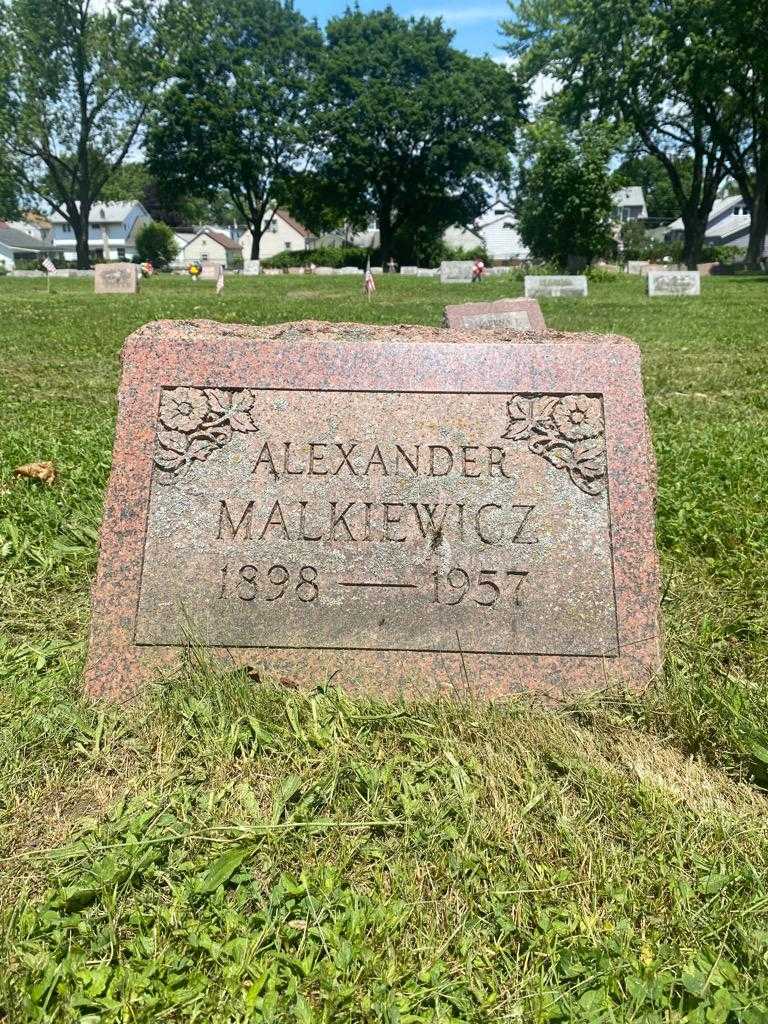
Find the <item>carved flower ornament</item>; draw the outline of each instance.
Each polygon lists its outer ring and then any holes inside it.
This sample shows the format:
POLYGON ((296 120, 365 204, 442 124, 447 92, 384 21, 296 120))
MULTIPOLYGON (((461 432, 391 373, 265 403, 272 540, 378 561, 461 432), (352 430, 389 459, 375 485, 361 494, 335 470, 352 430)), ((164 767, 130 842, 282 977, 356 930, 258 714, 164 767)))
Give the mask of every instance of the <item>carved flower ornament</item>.
POLYGON ((531 452, 544 458, 554 466, 567 471, 573 483, 581 490, 590 495, 597 495, 605 492, 607 468, 602 403, 600 399, 584 395, 568 395, 562 397, 517 395, 507 402, 508 426, 502 438, 514 441, 526 441, 531 452))
POLYGON ((259 429, 251 417, 256 395, 249 389, 230 390, 178 387, 163 390, 160 404, 156 451, 154 461, 158 471, 154 476, 159 483, 170 484, 186 474, 194 461, 205 461, 213 451, 223 447, 231 438, 234 432, 251 432, 259 429))

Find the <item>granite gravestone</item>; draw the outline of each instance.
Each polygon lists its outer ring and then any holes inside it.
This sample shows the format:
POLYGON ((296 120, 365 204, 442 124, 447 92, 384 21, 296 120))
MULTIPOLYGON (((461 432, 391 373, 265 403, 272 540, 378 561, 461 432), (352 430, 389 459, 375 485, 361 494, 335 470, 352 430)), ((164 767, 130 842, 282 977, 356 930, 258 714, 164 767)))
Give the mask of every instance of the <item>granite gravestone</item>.
POLYGON ((586 276, 582 275, 564 275, 560 276, 550 275, 544 276, 526 275, 524 281, 526 297, 586 297, 588 293, 586 276))
POLYGON ((474 261, 444 261, 440 263, 439 272, 441 283, 471 283, 474 265, 474 261))
POLYGON ((400 271, 401 276, 417 276, 419 268, 415 266, 409 265, 401 266, 400 271))
POLYGON ((650 261, 637 261, 629 260, 626 265, 627 273, 634 275, 646 275, 650 266, 650 261))
POLYGON ((538 302, 534 299, 518 298, 516 299, 503 299, 492 302, 470 303, 446 306, 444 312, 445 321, 448 327, 469 330, 478 329, 482 330, 504 328, 515 331, 542 332, 547 329, 538 302))
POLYGON ((528 687, 555 693, 616 683, 640 686, 659 668, 657 560, 654 543, 654 471, 642 392, 639 349, 625 339, 551 334, 534 344, 516 343, 513 332, 455 332, 436 329, 305 323, 258 329, 202 322, 148 324, 125 342, 116 437, 93 605, 87 684, 90 694, 124 695, 159 668, 177 666, 187 644, 201 644, 229 664, 246 664, 313 685, 331 677, 351 688, 418 693, 465 684, 489 697, 528 687))
POLYGON ((97 264, 94 268, 94 280, 95 294, 111 294, 115 293, 134 294, 139 291, 140 279, 139 269, 136 264, 123 262, 119 263, 97 264))
POLYGON ((647 277, 648 295, 652 297, 663 296, 700 296, 700 275, 698 271, 662 271, 650 270, 647 277))
POLYGON ((245 259, 243 262, 243 276, 258 276, 260 273, 260 259, 245 259))

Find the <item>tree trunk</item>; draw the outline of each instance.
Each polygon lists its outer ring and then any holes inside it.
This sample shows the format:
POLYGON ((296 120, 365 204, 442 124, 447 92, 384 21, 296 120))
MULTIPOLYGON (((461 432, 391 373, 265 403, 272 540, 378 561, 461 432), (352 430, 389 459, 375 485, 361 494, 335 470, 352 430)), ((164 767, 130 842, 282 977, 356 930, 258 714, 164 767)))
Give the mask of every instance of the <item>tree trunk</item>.
POLYGON ((393 248, 394 242, 394 232, 392 222, 391 209, 386 203, 380 203, 378 211, 378 220, 380 239, 380 252, 382 265, 386 265, 390 258, 394 256, 393 248))
POLYGON ((751 270, 759 270, 762 250, 768 227, 768 168, 765 174, 760 177, 756 183, 753 195, 750 232, 746 258, 746 267, 751 270))
POLYGON ((708 212, 703 218, 699 209, 694 212, 683 216, 685 233, 684 238, 683 261, 689 270, 696 270, 701 260, 702 249, 704 244, 708 212))
POLYGON ((76 255, 77 269, 86 270, 91 268, 89 248, 89 222, 90 208, 87 208, 84 213, 82 205, 77 212, 77 216, 72 218, 72 225, 75 236, 76 244, 76 255))
POLYGON ((250 227, 252 235, 251 251, 250 260, 257 260, 260 258, 261 230, 261 221, 258 225, 253 223, 250 227))

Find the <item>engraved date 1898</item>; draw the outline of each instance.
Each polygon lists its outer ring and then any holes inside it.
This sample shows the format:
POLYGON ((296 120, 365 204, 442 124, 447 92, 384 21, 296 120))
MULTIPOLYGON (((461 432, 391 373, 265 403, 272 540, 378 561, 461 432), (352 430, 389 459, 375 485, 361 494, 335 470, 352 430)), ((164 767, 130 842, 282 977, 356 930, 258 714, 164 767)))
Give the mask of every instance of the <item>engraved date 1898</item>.
POLYGON ((288 593, 303 603, 311 603, 319 597, 318 571, 315 567, 306 565, 292 570, 281 564, 274 564, 266 568, 250 564, 242 565, 236 572, 230 573, 230 567, 226 562, 221 568, 221 580, 219 598, 223 600, 229 593, 248 603, 260 598, 268 602, 279 601, 288 593))

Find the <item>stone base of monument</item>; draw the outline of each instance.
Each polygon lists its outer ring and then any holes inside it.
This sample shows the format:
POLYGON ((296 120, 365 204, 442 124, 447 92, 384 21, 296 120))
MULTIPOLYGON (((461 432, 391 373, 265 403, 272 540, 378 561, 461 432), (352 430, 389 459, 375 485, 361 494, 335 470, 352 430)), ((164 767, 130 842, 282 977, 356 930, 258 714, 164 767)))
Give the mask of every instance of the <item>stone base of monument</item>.
POLYGON ((244 276, 256 276, 260 274, 260 269, 261 263, 260 259, 247 259, 243 261, 243 270, 242 272, 244 276))
POLYGON ((501 299, 494 302, 480 302, 446 306, 444 310, 444 319, 447 327, 468 330, 505 329, 516 331, 539 332, 546 331, 545 321, 539 305, 535 299, 517 298, 513 299, 501 299))
POLYGON ((659 576, 654 537, 655 477, 636 345, 616 336, 464 330, 306 322, 259 328, 200 322, 159 322, 142 327, 124 344, 114 453, 101 537, 86 680, 90 695, 122 698, 160 671, 177 669, 191 644, 206 650, 228 669, 240 664, 311 687, 330 680, 353 691, 425 696, 436 691, 498 697, 526 689, 559 696, 586 688, 646 685, 660 667, 659 576))

